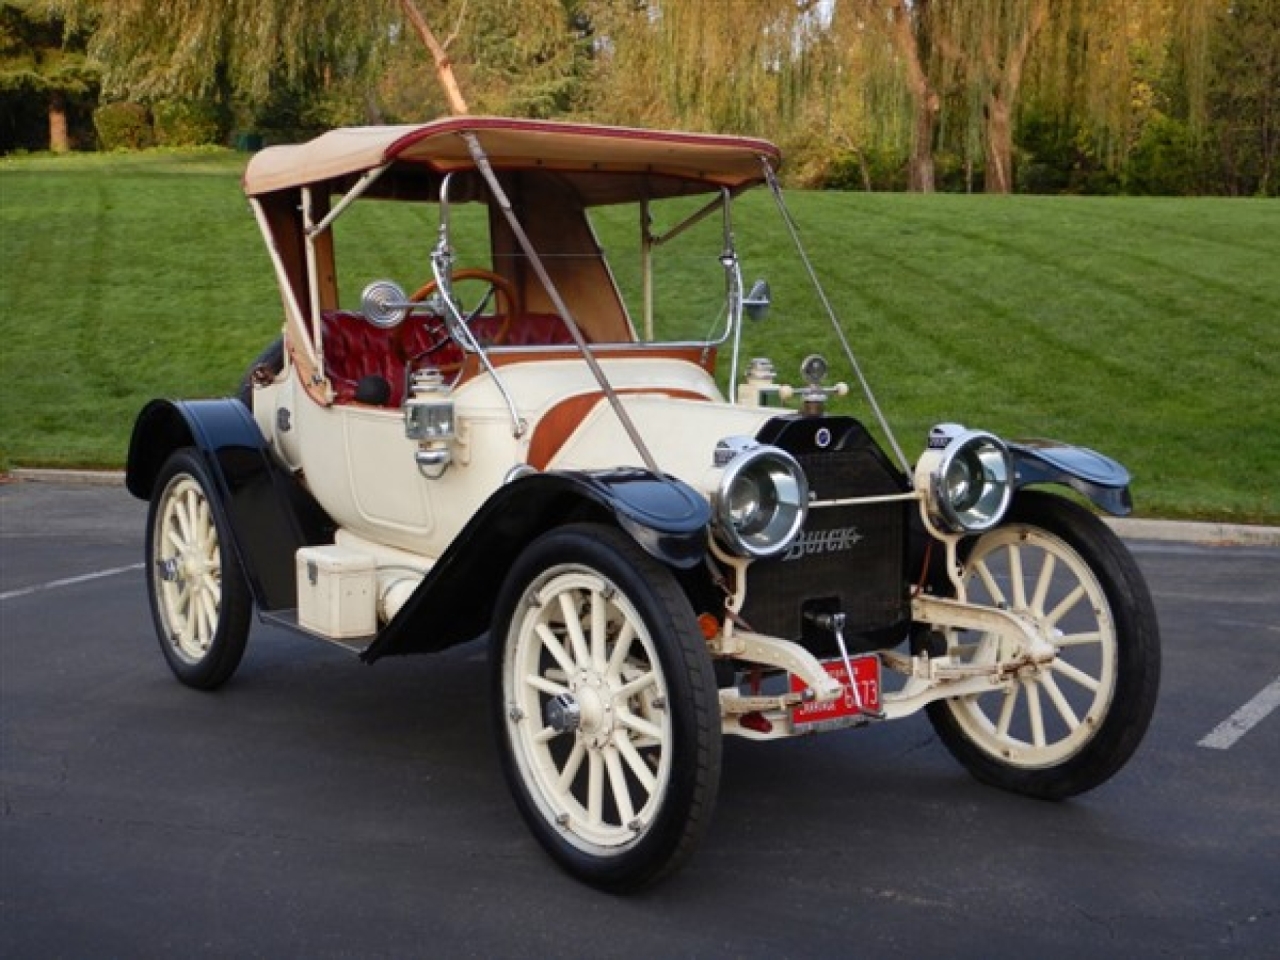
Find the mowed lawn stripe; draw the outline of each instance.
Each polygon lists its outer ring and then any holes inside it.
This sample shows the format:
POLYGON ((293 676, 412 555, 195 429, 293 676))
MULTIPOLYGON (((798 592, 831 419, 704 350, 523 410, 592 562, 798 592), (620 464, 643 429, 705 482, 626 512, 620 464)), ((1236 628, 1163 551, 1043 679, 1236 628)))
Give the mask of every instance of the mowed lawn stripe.
MULTIPOLYGON (((1051 435, 1109 452, 1132 468, 1140 514, 1278 522, 1280 474, 1280 270, 1280 205, 1258 200, 791 193, 789 203, 850 340, 906 450, 915 454, 930 423, 949 418, 1015 435, 1051 435)), ((120 466, 135 411, 151 396, 225 396, 280 324, 281 308, 269 262, 239 186, 245 157, 218 153, 11 158, 0 161, 0 235, 4 254, 0 304, 0 465, 120 466)), ((839 349, 765 193, 757 192, 738 204, 733 224, 746 282, 767 276, 774 289, 774 315, 744 331, 743 356, 771 356, 790 382, 803 355, 821 350, 834 360, 839 349)), ((431 215, 376 203, 350 222, 339 278, 348 300, 370 279, 381 254, 391 252, 395 281, 412 288, 427 280, 435 225, 431 215)), ((659 319, 720 289, 718 218, 710 218, 658 255, 659 319), (700 264, 682 259, 700 240, 700 264)), ((605 208, 594 218, 634 311, 638 309, 635 212, 605 208)), ((836 407, 867 419, 866 405, 855 395, 836 407)), ((465 250, 458 265, 477 265, 465 250)))

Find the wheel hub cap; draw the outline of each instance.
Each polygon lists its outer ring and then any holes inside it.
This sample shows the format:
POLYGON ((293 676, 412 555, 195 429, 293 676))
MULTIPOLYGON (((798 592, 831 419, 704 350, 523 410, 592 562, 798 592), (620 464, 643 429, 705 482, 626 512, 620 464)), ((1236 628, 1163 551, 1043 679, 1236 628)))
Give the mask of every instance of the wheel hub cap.
POLYGON ((573 694, 577 701, 580 711, 580 723, 576 730, 585 735, 590 746, 599 748, 610 742, 613 732, 615 717, 613 692, 603 678, 593 673, 583 673, 572 687, 573 694))
POLYGON ((566 733, 576 731, 581 725, 581 708, 576 699, 570 694, 562 694, 548 700, 544 708, 544 722, 558 733, 566 733))

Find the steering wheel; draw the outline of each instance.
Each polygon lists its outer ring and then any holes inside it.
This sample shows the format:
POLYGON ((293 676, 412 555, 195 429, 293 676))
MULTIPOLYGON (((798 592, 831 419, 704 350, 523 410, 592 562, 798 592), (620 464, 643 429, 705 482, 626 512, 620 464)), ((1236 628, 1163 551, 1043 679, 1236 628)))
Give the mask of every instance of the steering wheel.
MULTIPOLYGON (((505 301, 502 309, 495 305, 494 317, 501 320, 496 329, 488 338, 489 344, 498 345, 504 343, 510 327, 516 301, 514 286, 508 279, 492 271, 481 268, 465 268, 453 272, 453 282, 469 280, 483 281, 489 284, 491 291, 481 300, 479 305, 473 313, 466 317, 468 324, 486 306, 491 295, 496 292, 500 300, 505 301)), ((418 303, 430 297, 438 288, 437 280, 433 279, 420 286, 409 298, 410 302, 418 303)))

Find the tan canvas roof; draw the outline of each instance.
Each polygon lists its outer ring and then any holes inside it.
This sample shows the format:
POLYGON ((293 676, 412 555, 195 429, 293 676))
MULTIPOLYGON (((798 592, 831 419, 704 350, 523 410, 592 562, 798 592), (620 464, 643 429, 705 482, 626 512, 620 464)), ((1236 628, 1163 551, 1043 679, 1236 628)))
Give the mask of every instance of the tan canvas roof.
POLYGON ((452 117, 420 125, 339 128, 301 145, 270 147, 253 156, 244 176, 245 193, 254 196, 360 173, 393 161, 422 164, 438 172, 474 167, 462 134, 475 133, 495 169, 541 169, 610 173, 648 173, 702 182, 734 189, 763 180, 761 157, 767 157, 776 168, 780 161, 779 148, 764 140, 742 137, 487 117, 452 117))

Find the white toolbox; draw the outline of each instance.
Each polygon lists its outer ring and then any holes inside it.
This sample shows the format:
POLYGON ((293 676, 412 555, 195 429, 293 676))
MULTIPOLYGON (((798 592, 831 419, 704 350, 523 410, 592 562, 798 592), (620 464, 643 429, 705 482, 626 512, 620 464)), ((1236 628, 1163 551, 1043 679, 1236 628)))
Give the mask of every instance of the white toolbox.
POLYGON ((320 546, 299 549, 296 554, 298 621, 303 628, 330 638, 340 639, 370 636, 376 632, 376 571, 372 556, 337 546, 320 546))

